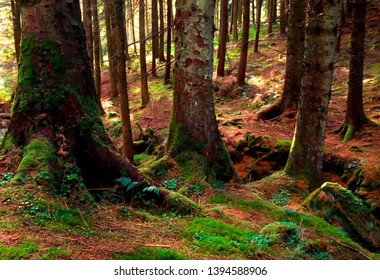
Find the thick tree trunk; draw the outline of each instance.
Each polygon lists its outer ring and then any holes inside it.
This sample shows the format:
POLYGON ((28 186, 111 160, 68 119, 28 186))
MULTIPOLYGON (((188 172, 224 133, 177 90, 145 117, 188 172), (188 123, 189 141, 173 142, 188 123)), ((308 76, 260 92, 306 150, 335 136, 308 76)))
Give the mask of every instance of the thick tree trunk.
POLYGON ((21 32, 21 28, 20 9, 20 0, 11 0, 11 6, 13 23, 14 39, 15 49, 16 59, 18 63, 19 61, 20 52, 21 32))
POLYGON ((245 82, 245 78, 247 61, 249 37, 249 23, 250 21, 249 16, 250 4, 249 0, 243 0, 244 9, 243 14, 243 28, 241 44, 241 50, 239 64, 237 76, 237 84, 242 86, 245 82))
POLYGON ((144 0, 139 0, 139 24, 140 46, 140 62, 141 84, 141 96, 142 102, 141 107, 146 107, 150 101, 150 99, 148 89, 147 73, 146 54, 145 28, 145 5, 144 0))
POLYGON ((266 120, 274 118, 285 112, 289 112, 291 114, 297 111, 298 102, 301 89, 301 82, 303 74, 304 43, 305 37, 305 22, 306 16, 305 12, 306 6, 306 1, 302 0, 292 0, 290 8, 289 25, 288 34, 287 53, 286 70, 284 88, 283 92, 281 96, 274 105, 264 109, 258 114, 258 118, 266 120))
POLYGON ((217 76, 222 77, 224 77, 225 60, 226 54, 226 45, 228 37, 228 0, 221 0, 220 19, 220 27, 219 40, 218 57, 217 76))
POLYGON ((367 0, 352 0, 352 23, 351 44, 349 76, 348 87, 347 108, 344 122, 339 130, 338 130, 342 136, 344 142, 351 141, 356 132, 361 130, 365 124, 369 122, 369 120, 365 114, 363 104, 363 74, 364 52, 364 43, 366 28, 365 30, 366 8, 367 0))
POLYGON ((213 41, 214 29, 213 25, 214 7, 214 1, 187 0, 189 1, 177 1, 176 7, 175 32, 175 41, 174 90, 173 111, 169 129, 168 148, 172 156, 191 153, 203 158, 206 165, 204 170, 209 179, 216 178, 223 180, 230 180, 236 173, 227 151, 219 133, 215 114, 212 87, 213 61, 213 41))
POLYGON ((168 25, 167 34, 167 47, 165 71, 165 84, 169 84, 170 82, 171 62, 171 47, 172 27, 171 29, 172 21, 172 0, 167 0, 167 27, 168 25))
POLYGON ((12 141, 15 145, 25 147, 23 157, 16 174, 49 171, 52 186, 60 186, 66 169, 72 166, 77 166, 87 186, 92 188, 114 186, 114 180, 125 173, 133 180, 142 180, 137 170, 121 157, 105 131, 99 113, 86 47, 85 36, 81 20, 79 1, 67 1, 42 0, 33 2, 21 2, 22 18, 22 36, 18 83, 13 104, 11 123, 6 137, 7 141, 12 141))
POLYGON ((305 59, 305 74, 302 85, 301 94, 294 137, 288 160, 285 168, 285 172, 290 175, 303 177, 308 181, 311 190, 319 187, 322 181, 322 172, 323 154, 329 99, 330 101, 333 69, 337 36, 337 29, 340 6, 340 0, 329 1, 321 0, 309 0, 308 19, 308 26, 306 36, 305 59))
POLYGON ((254 46, 254 51, 256 54, 259 50, 258 49, 260 33, 261 23, 261 12, 262 4, 263 0, 257 0, 256 9, 257 16, 256 17, 257 20, 256 27, 255 41, 254 46))

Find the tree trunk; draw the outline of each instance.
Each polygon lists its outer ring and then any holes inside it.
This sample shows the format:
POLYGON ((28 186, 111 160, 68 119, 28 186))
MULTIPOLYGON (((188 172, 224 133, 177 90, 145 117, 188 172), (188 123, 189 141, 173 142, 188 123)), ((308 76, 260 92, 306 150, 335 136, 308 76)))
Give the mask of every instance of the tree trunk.
POLYGON ((167 34, 167 48, 165 74, 165 84, 169 84, 170 82, 171 62, 171 45, 172 27, 171 29, 172 21, 172 0, 167 0, 167 27, 168 25, 167 34))
POLYGON ((257 19, 256 28, 255 40, 254 47, 254 51, 256 54, 259 50, 258 51, 259 40, 261 24, 261 15, 262 1, 264 0, 257 0, 256 10, 257 14, 256 19, 257 19))
POLYGON ((256 27, 255 10, 256 12, 255 5, 255 0, 252 0, 252 14, 251 12, 252 16, 252 26, 255 27, 256 27))
POLYGON ((241 50, 239 64, 237 76, 237 85, 241 85, 245 84, 245 78, 247 61, 249 37, 249 29, 250 17, 249 19, 250 4, 249 0, 243 0, 244 9, 243 14, 243 28, 241 44, 241 50))
POLYGON ((221 0, 220 17, 220 25, 219 42, 218 55, 218 59, 217 76, 222 77, 224 77, 225 60, 226 52, 226 46, 228 35, 228 0, 221 0))
POLYGON ((21 30, 21 26, 20 11, 20 0, 11 0, 11 5, 13 24, 14 38, 15 50, 16 58, 17 62, 19 62, 20 52, 21 30))
POLYGON ((11 121, 5 141, 11 141, 17 146, 24 146, 24 154, 17 170, 17 176, 47 171, 50 177, 49 184, 60 186, 66 172, 76 166, 83 178, 86 185, 92 188, 104 188, 108 186, 114 186, 114 180, 124 174, 136 181, 142 180, 137 170, 121 157, 106 132, 99 115, 94 85, 91 75, 89 60, 86 50, 85 34, 82 26, 79 0, 67 1, 41 0, 32 2, 21 2, 22 18, 22 33, 21 50, 17 88, 13 104, 11 121))
POLYGON ((305 59, 305 75, 303 81, 295 131, 292 145, 288 160, 285 168, 285 172, 290 175, 303 177, 308 181, 311 190, 319 187, 322 182, 322 172, 323 154, 329 99, 330 101, 333 69, 333 65, 335 57, 336 37, 340 5, 340 0, 329 1, 321 0, 310 0, 308 4, 309 8, 307 13, 308 25, 306 36, 305 59))
POLYGON ((237 25, 239 29, 242 25, 242 21, 243 7, 243 0, 237 0, 237 6, 238 4, 237 11, 237 25))
POLYGON ((93 38, 92 9, 92 5, 91 0, 83 0, 83 23, 86 36, 86 41, 87 51, 90 61, 91 72, 93 73, 94 69, 94 60, 93 49, 94 51, 93 44, 94 46, 93 38))
POLYGON ((273 33, 273 8, 274 8, 273 4, 274 0, 268 0, 267 5, 268 9, 267 24, 267 33, 268 35, 273 33))
POLYGON ((233 40, 233 42, 237 42, 238 40, 238 4, 239 0, 232 0, 232 8, 233 8, 231 21, 231 25, 233 40))
POLYGON ((158 32, 159 30, 158 9, 158 0, 152 0, 152 22, 151 20, 152 28, 152 76, 155 77, 157 76, 156 67, 156 60, 159 56, 159 36, 158 32))
POLYGON ((280 0, 280 35, 285 35, 286 33, 286 21, 285 4, 285 0, 280 0))
POLYGON ((108 54, 109 68, 110 78, 111 92, 111 96, 114 98, 118 97, 116 75, 116 63, 115 59, 116 57, 114 43, 114 35, 113 31, 114 25, 114 16, 115 18, 114 12, 112 9, 112 5, 111 1, 105 1, 104 3, 105 17, 106 26, 107 46, 108 54))
POLYGON ((134 53, 137 54, 136 38, 134 24, 134 13, 132 4, 132 0, 127 0, 128 9, 130 16, 131 25, 132 37, 134 48, 134 53))
POLYGON ((200 162, 204 163, 204 173, 209 179, 216 178, 223 180, 230 180, 236 173, 227 151, 219 133, 215 114, 212 87, 213 61, 213 37, 214 29, 213 25, 214 7, 214 1, 187 0, 189 1, 176 1, 175 38, 174 91, 173 110, 169 130, 168 142, 167 146, 172 156, 185 157, 191 156, 201 158, 200 162))
POLYGON ((164 46, 165 42, 164 41, 165 34, 164 29, 165 31, 164 16, 164 2, 163 0, 159 0, 159 7, 160 13, 159 11, 160 26, 159 45, 159 61, 161 62, 165 62, 164 49, 165 49, 164 46))
POLYGON ((346 0, 345 3, 345 10, 346 16, 347 18, 351 18, 352 14, 353 4, 352 6, 353 0, 346 0))
POLYGON ((298 104, 301 88, 301 82, 304 70, 303 65, 305 33, 305 25, 306 13, 305 15, 306 3, 304 0, 291 0, 289 23, 287 50, 286 72, 285 76, 284 89, 282 94, 275 104, 264 109, 257 115, 259 119, 267 120, 275 118, 285 112, 289 112, 290 114, 297 111, 298 104))
POLYGON ((346 142, 352 140, 356 132, 361 130, 365 124, 369 123, 369 120, 365 114, 363 106, 363 75, 364 51, 364 43, 366 28, 365 29, 366 7, 367 0, 352 0, 352 25, 351 42, 350 63, 348 87, 347 109, 346 112, 345 119, 341 127, 338 131, 343 137, 343 141, 346 142))
POLYGON ((150 99, 148 89, 147 73, 146 56, 146 52, 145 31, 145 5, 144 0, 139 0, 139 24, 140 46, 140 61, 141 83, 141 96, 142 102, 141 107, 146 107, 150 101, 150 99))
POLYGON ((98 5, 97 0, 92 0, 92 5, 93 27, 93 31, 94 53, 94 81, 96 93, 101 113, 103 114, 105 113, 102 107, 101 102, 101 73, 100 64, 101 50, 100 31, 98 13, 98 5))

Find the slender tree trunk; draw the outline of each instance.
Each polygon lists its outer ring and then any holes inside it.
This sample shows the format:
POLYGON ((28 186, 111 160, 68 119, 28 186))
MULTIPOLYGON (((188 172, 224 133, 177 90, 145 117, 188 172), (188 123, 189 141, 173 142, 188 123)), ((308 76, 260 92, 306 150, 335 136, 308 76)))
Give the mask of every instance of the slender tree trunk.
POLYGON ((336 35, 340 6, 340 0, 329 1, 321 0, 309 0, 308 19, 308 26, 306 36, 305 61, 305 75, 303 81, 295 131, 292 145, 288 160, 285 169, 286 173, 293 176, 302 176, 308 181, 311 191, 318 187, 322 182, 322 173, 323 153, 327 120, 328 106, 331 94, 331 89, 334 58, 335 60, 336 35))
POLYGON ((346 6, 345 4, 345 10, 346 16, 347 18, 351 18, 352 14, 353 4, 352 6, 353 0, 346 0, 345 2, 346 6))
POLYGON ((125 24, 124 20, 125 18, 124 11, 125 11, 124 7, 125 3, 124 0, 113 0, 115 11, 115 39, 116 37, 115 44, 116 42, 115 48, 116 56, 117 88, 120 102, 121 110, 122 129, 123 139, 123 154, 128 158, 130 162, 133 162, 134 153, 129 109, 129 104, 127 88, 126 73, 126 66, 125 43, 125 24))
POLYGON ((93 73, 94 71, 94 56, 93 52, 94 48, 93 49, 94 44, 93 39, 93 30, 92 25, 93 27, 92 20, 92 5, 91 0, 83 0, 83 23, 86 35, 86 41, 87 51, 90 61, 91 72, 93 73))
POLYGON ((151 22, 152 26, 152 76, 155 77, 157 76, 156 67, 156 60, 159 56, 159 37, 158 30, 159 32, 158 7, 158 0, 152 0, 152 18, 151 22))
POLYGON ((49 184, 57 187, 58 191, 67 172, 79 169, 76 174, 83 177, 84 183, 92 188, 106 188, 115 184, 115 179, 124 174, 136 182, 142 179, 136 169, 120 156, 105 130, 99 115, 94 84, 91 75, 89 60, 86 50, 85 35, 81 20, 79 0, 70 1, 42 0, 30 2, 21 1, 22 26, 22 37, 18 81, 12 111, 12 117, 6 139, 19 147, 24 145, 23 158, 18 167, 15 178, 27 174, 37 174, 44 171, 49 173, 49 184))
POLYGON ((164 2, 163 0, 159 0, 159 11, 160 26, 159 45, 159 61, 161 62, 165 62, 164 49, 165 42, 164 41, 165 34, 164 29, 165 31, 164 16, 164 2))
POLYGON ((92 6, 93 26, 94 58, 94 80, 96 93, 101 113, 103 114, 105 113, 102 107, 101 102, 101 75, 100 64, 101 50, 100 31, 98 13, 98 5, 97 0, 92 0, 92 6))
POLYGON ((254 51, 256 54, 259 50, 258 51, 259 40, 261 24, 261 15, 262 1, 264 0, 257 0, 257 4, 256 9, 257 14, 256 19, 257 19, 256 28, 255 40, 254 47, 254 51))
POLYGON ((110 80, 111 90, 111 94, 112 98, 114 98, 118 97, 117 87, 116 76, 116 63, 115 59, 116 57, 114 43, 113 31, 114 25, 113 27, 114 17, 114 12, 112 8, 111 3, 110 1, 105 1, 104 3, 106 28, 107 44, 108 54, 109 68, 110 80))
POLYGON ((282 35, 286 34, 286 21, 285 4, 285 0, 280 0, 280 35, 282 35))
POLYGON ((167 27, 168 25, 167 34, 167 48, 165 73, 165 84, 169 84, 170 82, 171 62, 171 38, 172 34, 171 30, 173 29, 171 28, 172 22, 172 0, 167 0, 167 27))
POLYGON ((285 112, 296 112, 298 104, 301 88, 301 82, 304 71, 303 67, 305 32, 305 22, 306 16, 305 12, 306 6, 306 1, 302 0, 291 0, 288 35, 286 69, 284 87, 281 97, 277 100, 275 104, 262 110, 258 115, 258 118, 268 120, 276 117, 285 112))
POLYGON ((134 13, 132 4, 132 0, 127 0, 127 4, 128 6, 127 8, 129 12, 130 16, 131 25, 132 37, 134 48, 134 53, 137 54, 136 37, 135 33, 134 20, 134 13))
POLYGON ((248 0, 243 0, 244 9, 243 14, 243 28, 241 44, 241 50, 239 64, 237 76, 237 85, 241 85, 245 84, 245 77, 247 61, 249 37, 249 26, 250 20, 249 16, 250 6, 250 1, 248 0))
POLYGON ((343 141, 346 142, 352 140, 356 132, 361 130, 365 124, 369 123, 369 120, 365 114, 363 104, 363 75, 364 53, 365 52, 364 45, 365 34, 366 30, 365 25, 367 0, 352 0, 352 26, 351 41, 350 64, 348 87, 347 108, 344 122, 338 131, 343 137, 343 141))
POLYGON ((272 34, 273 32, 273 11, 274 5, 273 7, 274 1, 275 0, 267 0, 268 13, 267 20, 267 34, 272 34))
POLYGON ((17 62, 19 62, 20 50, 21 32, 21 28, 20 9, 20 0, 11 0, 12 17, 13 21, 14 41, 16 58, 17 62))
POLYGON ((345 19, 344 10, 344 1, 341 1, 341 8, 339 20, 337 38, 336 52, 338 53, 341 51, 341 47, 342 29, 345 19))
POLYGON ((243 7, 243 0, 237 0, 237 6, 238 4, 237 11, 237 25, 239 29, 242 25, 242 21, 243 7))
POLYGON ((252 16, 252 26, 255 27, 256 27, 256 22, 255 15, 256 11, 255 6, 255 0, 252 0, 252 14, 251 12, 252 16))
POLYGON ((139 17, 140 51, 140 61, 141 83, 141 96, 142 102, 141 107, 146 107, 150 101, 149 93, 148 90, 147 71, 146 58, 145 25, 145 5, 144 0, 139 0, 139 17))
POLYGON ((238 12, 239 0, 234 0, 232 1, 233 7, 233 15, 231 21, 232 31, 233 41, 236 42, 238 41, 238 12))
POLYGON ((225 60, 226 52, 226 46, 228 35, 228 0, 221 0, 220 19, 220 25, 219 42, 218 55, 218 59, 217 76, 222 77, 224 77, 225 60))
POLYGON ((167 146, 171 154, 190 158, 199 159, 199 163, 203 165, 205 174, 209 180, 216 178, 223 180, 228 180, 235 176, 235 171, 219 132, 215 114, 212 87, 213 59, 213 38, 214 28, 213 24, 214 8, 214 1, 187 0, 189 1, 177 1, 176 7, 175 32, 175 40, 174 89, 173 111, 169 129, 168 142, 167 146))
POLYGON ((276 24, 277 22, 277 0, 272 0, 273 4, 272 5, 272 13, 271 11, 272 24, 276 24))

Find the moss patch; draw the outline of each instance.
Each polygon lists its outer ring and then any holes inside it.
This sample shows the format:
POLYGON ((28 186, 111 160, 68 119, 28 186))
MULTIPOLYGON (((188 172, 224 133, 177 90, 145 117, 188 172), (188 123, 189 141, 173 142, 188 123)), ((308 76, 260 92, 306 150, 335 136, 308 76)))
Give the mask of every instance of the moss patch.
POLYGON ((116 259, 125 260, 185 260, 186 258, 182 255, 173 251, 164 249, 155 249, 145 248, 143 249, 139 249, 129 254, 120 254, 114 255, 115 260, 116 259))

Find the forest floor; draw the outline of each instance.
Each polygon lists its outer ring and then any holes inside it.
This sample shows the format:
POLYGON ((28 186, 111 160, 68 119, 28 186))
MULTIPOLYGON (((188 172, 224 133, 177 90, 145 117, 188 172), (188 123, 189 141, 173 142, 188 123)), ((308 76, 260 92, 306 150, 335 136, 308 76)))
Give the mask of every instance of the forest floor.
MULTIPOLYGON (((290 178, 279 172, 283 167, 284 161, 268 157, 273 151, 280 152, 282 145, 286 148, 294 132, 295 114, 284 115, 269 121, 259 121, 255 115, 265 106, 272 104, 281 93, 285 71, 286 38, 274 34, 261 40, 259 53, 253 53, 253 46, 249 48, 246 86, 238 88, 234 83, 239 57, 239 44, 229 43, 228 52, 228 77, 215 80, 215 105, 219 127, 243 184, 230 182, 214 182, 214 188, 200 178, 194 178, 172 160, 167 160, 172 167, 161 167, 153 172, 152 167, 159 153, 139 153, 135 158, 138 168, 169 189, 186 195, 202 207, 201 213, 182 212, 177 209, 162 209, 148 205, 133 207, 125 203, 114 204, 106 200, 81 204, 49 195, 46 187, 32 182, 21 186, 13 186, 8 183, 17 166, 17 155, 13 158, 2 156, 0 160, 0 172, 3 176, 0 185, 0 259, 276 259, 380 259, 380 254, 371 252, 353 240, 335 224, 331 224, 302 207, 301 203, 308 194, 307 186, 302 181, 290 178), (253 135, 260 153, 253 154, 246 140, 253 135)), ((325 180, 339 183, 345 187, 351 187, 349 181, 341 175, 348 169, 360 166, 366 175, 375 181, 380 177, 380 126, 369 126, 356 135, 355 139, 343 145, 341 136, 334 133, 340 126, 344 118, 346 104, 349 56, 347 52, 350 40, 349 27, 345 27, 343 31, 342 48, 334 75, 332 98, 330 103, 325 152, 327 165, 333 167, 326 168, 325 180), (345 165, 339 168, 330 162, 338 157, 345 165)), ((172 87, 162 83, 163 72, 158 71, 158 77, 149 79, 151 102, 146 108, 140 108, 140 89, 135 67, 131 65, 129 76, 129 93, 134 139, 139 141, 141 132, 151 127, 158 138, 156 151, 163 147, 171 113, 172 87)), ((364 105, 367 116, 376 122, 380 119, 380 28, 378 24, 380 9, 377 5, 369 14, 364 75, 364 105)), ((102 78, 102 103, 106 112, 103 121, 116 144, 121 147, 121 125, 118 102, 110 97, 109 74, 104 72, 102 78)), ((9 103, 1 106, 2 112, 9 112, 9 103)), ((6 128, 8 120, 3 120, 0 128, 6 128)))

